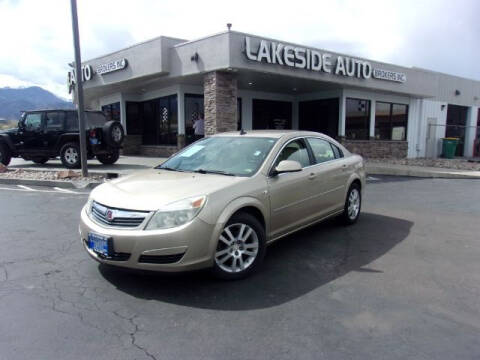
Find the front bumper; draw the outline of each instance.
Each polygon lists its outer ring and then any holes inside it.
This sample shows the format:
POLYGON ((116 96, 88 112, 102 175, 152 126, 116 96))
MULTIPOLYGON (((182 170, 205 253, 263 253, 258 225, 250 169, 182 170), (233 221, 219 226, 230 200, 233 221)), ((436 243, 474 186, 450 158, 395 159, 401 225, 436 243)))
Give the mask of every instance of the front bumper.
POLYGON ((97 224, 89 218, 84 207, 81 212, 79 231, 82 244, 89 255, 98 262, 118 266, 135 269, 174 272, 194 270, 213 266, 213 255, 217 237, 216 232, 217 226, 209 224, 197 217, 191 222, 176 228, 161 230, 135 230, 108 228, 97 224), (112 257, 106 258, 87 247, 87 239, 90 232, 112 238, 112 257))

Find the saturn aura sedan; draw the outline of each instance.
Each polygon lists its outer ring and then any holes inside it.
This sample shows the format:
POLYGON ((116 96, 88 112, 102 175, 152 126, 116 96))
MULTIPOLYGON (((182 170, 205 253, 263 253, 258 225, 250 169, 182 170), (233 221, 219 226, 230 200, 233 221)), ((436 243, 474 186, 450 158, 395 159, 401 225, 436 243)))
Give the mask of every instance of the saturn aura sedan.
POLYGON ((108 181, 93 190, 87 203, 82 210, 79 231, 84 248, 92 258, 101 263, 129 268, 173 272, 209 268, 220 278, 235 279, 245 277, 258 269, 264 257, 267 245, 296 231, 331 217, 340 216, 346 224, 354 224, 360 215, 362 194, 365 184, 365 171, 362 157, 353 154, 333 139, 323 134, 312 132, 264 130, 222 133, 197 141, 171 157, 158 167, 108 181))

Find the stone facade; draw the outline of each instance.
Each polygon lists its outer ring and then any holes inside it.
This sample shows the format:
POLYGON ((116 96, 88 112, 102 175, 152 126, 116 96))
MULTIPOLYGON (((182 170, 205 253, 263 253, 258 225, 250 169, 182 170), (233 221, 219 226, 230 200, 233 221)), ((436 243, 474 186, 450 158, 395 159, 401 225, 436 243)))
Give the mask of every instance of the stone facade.
POLYGON ((142 141, 142 136, 140 135, 126 135, 121 153, 125 155, 139 155, 140 153, 140 149, 142 141))
POLYGON ((366 158, 379 158, 402 159, 407 157, 408 149, 408 141, 392 141, 370 140, 341 140, 340 142, 350 151, 366 158))
POLYGON ((206 136, 221 132, 237 130, 237 81, 234 73, 216 71, 205 74, 204 79, 204 108, 205 134, 206 136))
POLYGON ((140 154, 145 156, 160 157, 169 157, 178 151, 178 148, 175 146, 155 146, 141 145, 140 148, 140 154))

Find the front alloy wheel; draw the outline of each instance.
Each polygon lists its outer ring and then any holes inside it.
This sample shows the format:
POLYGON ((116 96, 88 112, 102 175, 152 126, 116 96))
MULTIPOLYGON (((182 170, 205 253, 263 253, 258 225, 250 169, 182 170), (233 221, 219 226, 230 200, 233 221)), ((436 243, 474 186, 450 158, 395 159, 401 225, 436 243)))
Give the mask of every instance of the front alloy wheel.
POLYGON ((237 279, 242 278, 248 275, 256 269, 263 259, 265 251, 265 236, 263 228, 256 218, 248 214, 241 213, 233 217, 225 226, 219 238, 215 254, 215 259, 214 270, 217 276, 226 279, 237 279))

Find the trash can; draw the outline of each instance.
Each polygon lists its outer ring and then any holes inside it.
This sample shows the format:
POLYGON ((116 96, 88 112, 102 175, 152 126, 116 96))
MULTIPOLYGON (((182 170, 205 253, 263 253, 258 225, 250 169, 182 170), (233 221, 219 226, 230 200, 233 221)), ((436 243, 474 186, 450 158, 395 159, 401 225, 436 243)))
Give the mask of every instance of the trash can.
POLYGON ((457 145, 460 139, 456 138, 443 138, 442 141, 442 149, 443 157, 449 159, 453 159, 455 155, 457 145))

